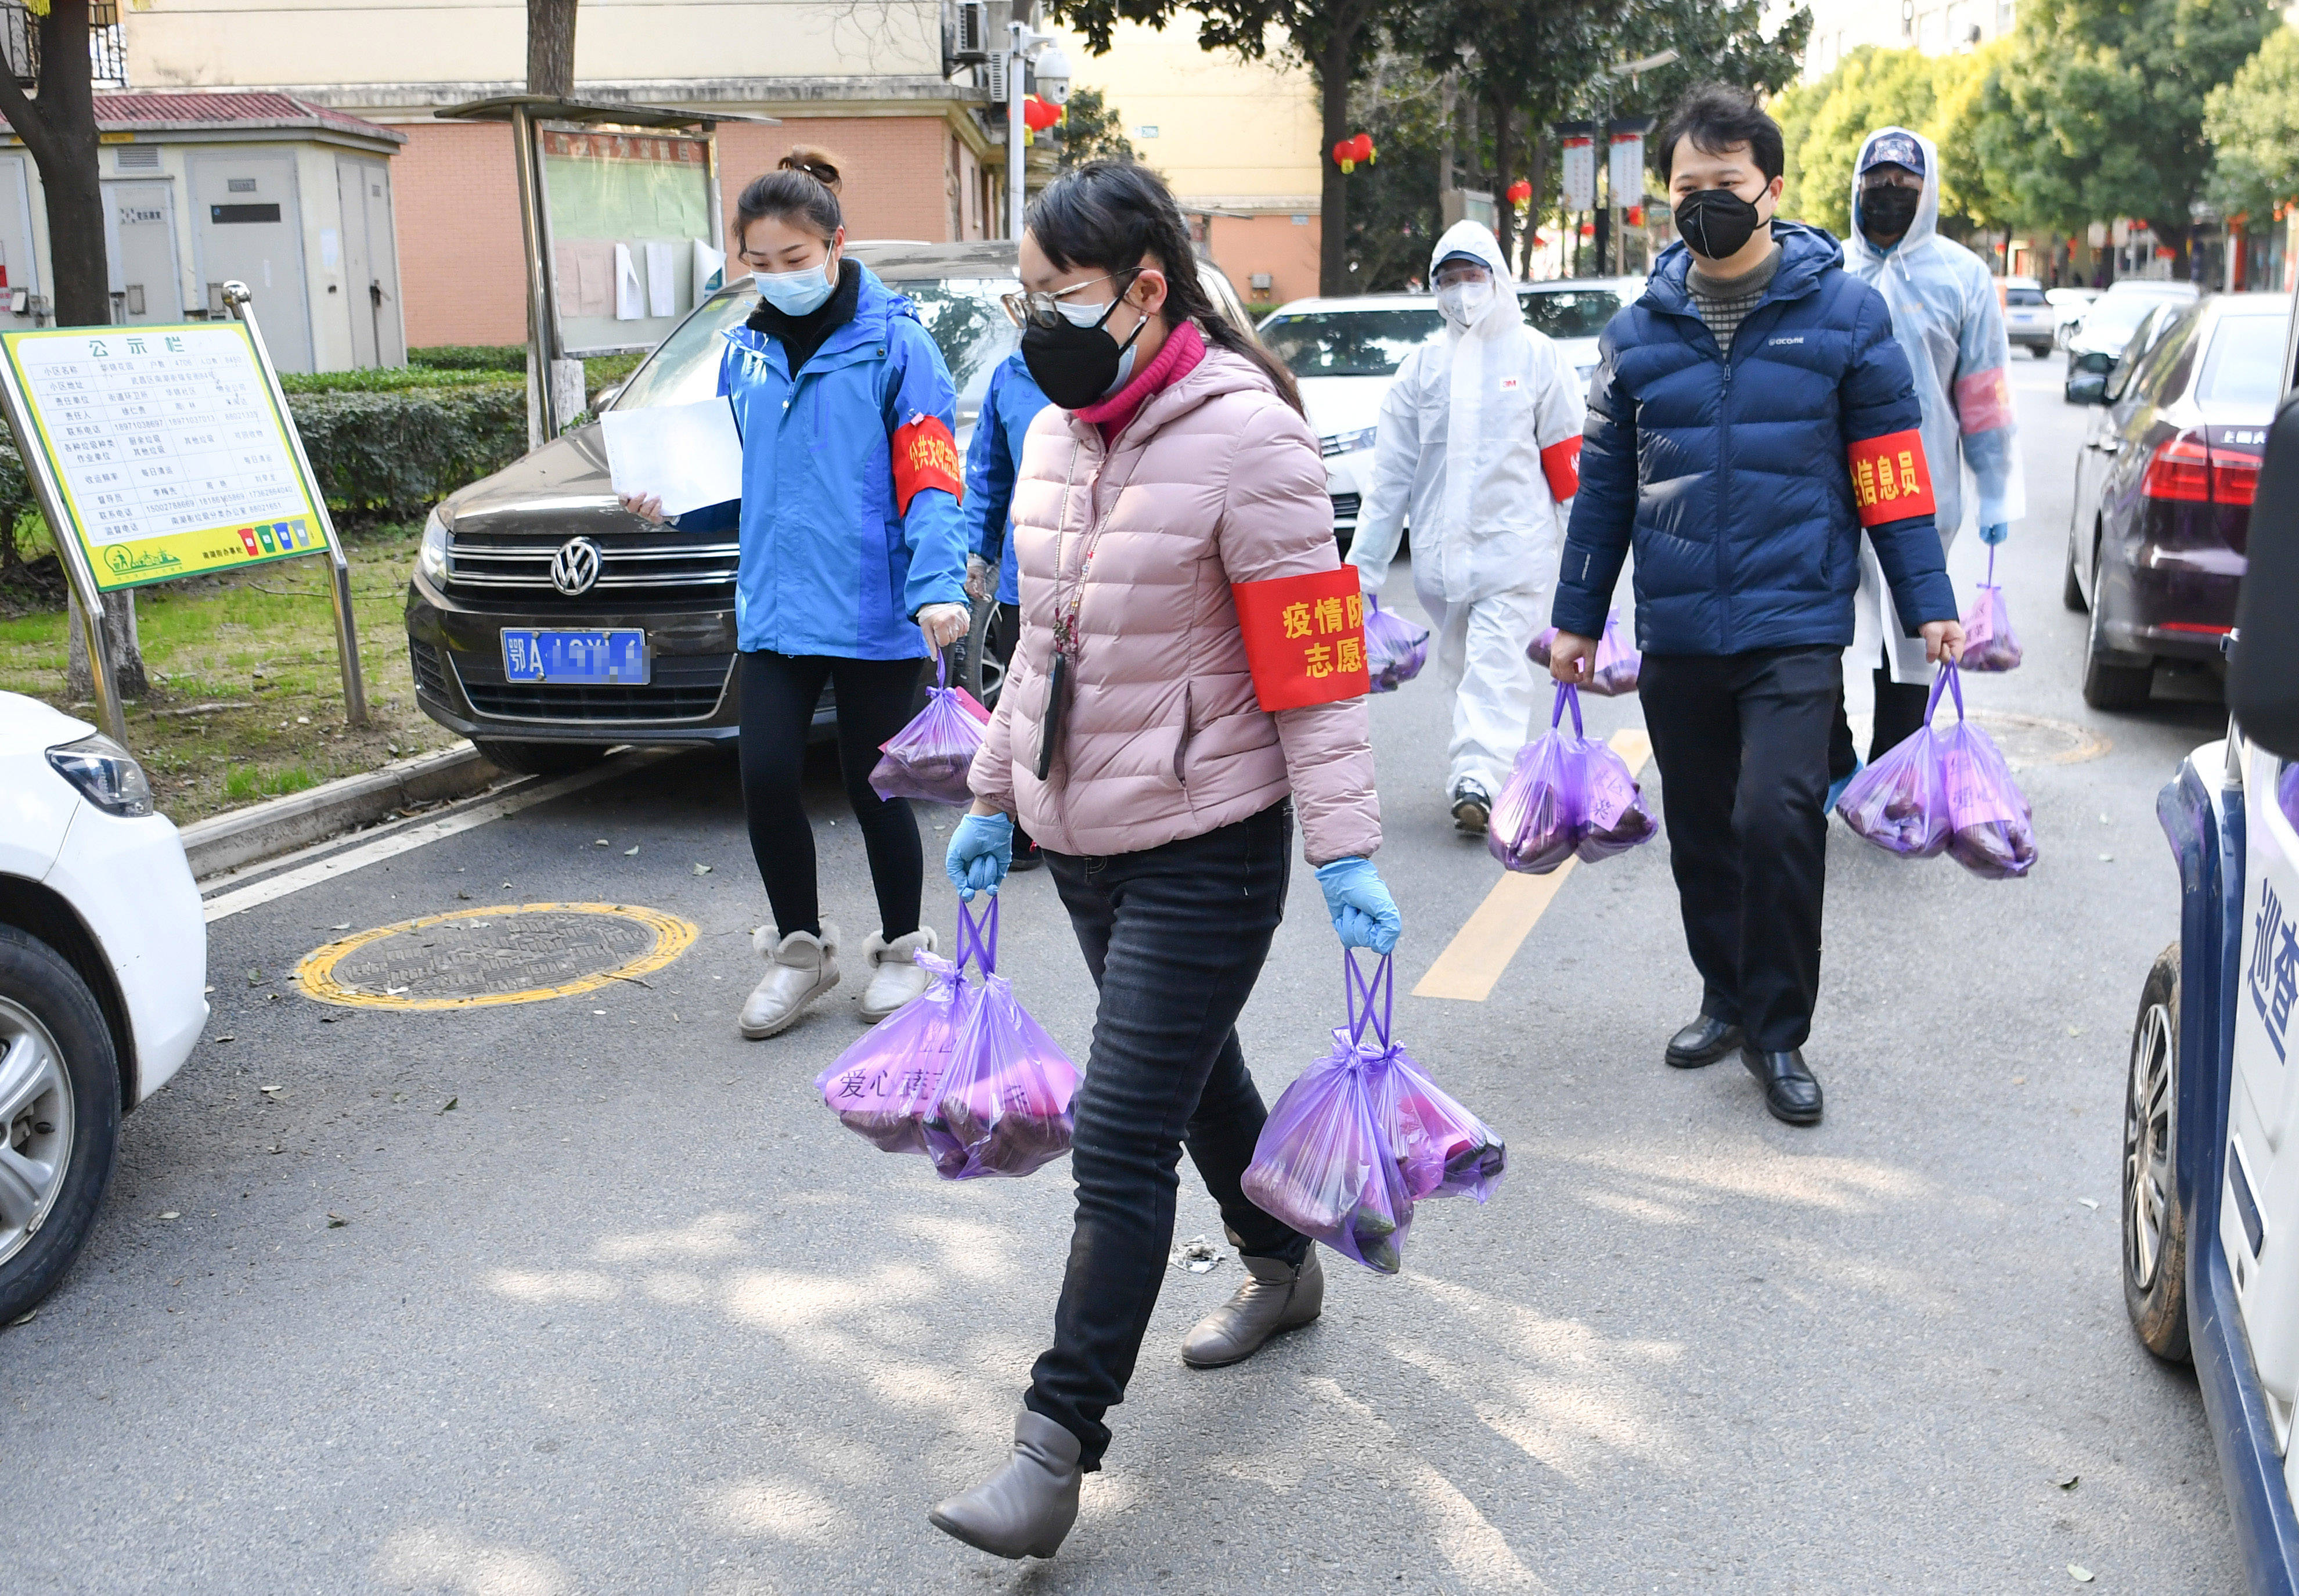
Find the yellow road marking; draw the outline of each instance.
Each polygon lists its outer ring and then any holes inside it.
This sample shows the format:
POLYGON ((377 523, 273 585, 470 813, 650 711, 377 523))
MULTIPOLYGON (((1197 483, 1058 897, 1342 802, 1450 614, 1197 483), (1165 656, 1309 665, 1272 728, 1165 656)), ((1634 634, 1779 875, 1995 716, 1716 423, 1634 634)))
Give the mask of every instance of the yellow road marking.
POLYGON ((635 979, 669 965, 694 942, 698 927, 687 921, 641 906, 583 902, 534 902, 461 910, 357 932, 312 952, 297 968, 294 977, 309 997, 336 1005, 403 1010, 438 1010, 530 1002, 588 993, 618 980, 635 979), (610 915, 637 922, 655 932, 655 943, 649 952, 612 969, 583 976, 560 985, 464 997, 414 998, 344 985, 333 974, 338 961, 355 950, 382 939, 458 920, 485 917, 495 919, 540 911, 610 915))
MULTIPOLYGON (((1579 862, 1569 858, 1559 869, 1545 876, 1506 872, 1412 991, 1412 995, 1473 1002, 1485 1002, 1515 953, 1579 862)), ((1627 765, 1632 777, 1640 772, 1651 752, 1647 733, 1641 727, 1627 727, 1614 733, 1608 745, 1627 765)))

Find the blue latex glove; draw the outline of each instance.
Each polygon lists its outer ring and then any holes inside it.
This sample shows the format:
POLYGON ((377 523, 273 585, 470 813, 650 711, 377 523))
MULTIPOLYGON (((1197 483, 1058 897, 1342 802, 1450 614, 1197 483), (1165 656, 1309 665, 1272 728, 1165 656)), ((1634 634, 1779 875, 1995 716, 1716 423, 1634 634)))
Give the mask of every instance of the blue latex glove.
POLYGON ((1315 872, 1343 947, 1365 948, 1384 956, 1393 952, 1401 933, 1401 918, 1391 895, 1369 860, 1358 857, 1332 861, 1315 872))
POLYGON ((994 896, 1010 868, 1014 822, 1004 814, 979 815, 970 813, 962 818, 950 843, 945 860, 945 872, 963 901, 971 902, 976 892, 985 891, 994 896))
POLYGON ((1992 546, 2001 544, 2008 539, 2009 532, 2008 523, 1996 523, 1979 527, 1979 536, 1983 544, 1992 546))

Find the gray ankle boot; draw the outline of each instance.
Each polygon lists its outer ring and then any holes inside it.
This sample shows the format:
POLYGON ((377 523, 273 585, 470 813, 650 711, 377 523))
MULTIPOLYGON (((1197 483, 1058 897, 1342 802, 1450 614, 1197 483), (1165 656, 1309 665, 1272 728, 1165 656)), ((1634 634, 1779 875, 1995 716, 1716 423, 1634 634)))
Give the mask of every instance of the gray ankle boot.
POLYGON ((1080 1442, 1069 1430, 1025 1407, 1016 1420, 1013 1455, 995 1474, 973 1489, 942 1501, 929 1513, 931 1524, 972 1547, 1010 1559, 1053 1557, 1077 1517, 1082 1475, 1080 1442))
POLYGON ((1191 1367, 1208 1368, 1236 1363, 1251 1356, 1274 1335, 1305 1326, 1320 1316, 1324 1281, 1314 1245, 1298 1268, 1273 1259, 1240 1255, 1249 1278, 1224 1306, 1199 1322, 1184 1340, 1182 1359, 1191 1367))

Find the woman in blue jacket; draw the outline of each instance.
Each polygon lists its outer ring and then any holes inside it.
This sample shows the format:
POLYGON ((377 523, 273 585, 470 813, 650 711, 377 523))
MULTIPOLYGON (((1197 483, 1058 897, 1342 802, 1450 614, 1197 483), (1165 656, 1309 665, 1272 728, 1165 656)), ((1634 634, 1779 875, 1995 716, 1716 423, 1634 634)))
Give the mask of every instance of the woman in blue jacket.
MULTIPOLYGON (((740 194, 731 253, 752 271, 761 301, 746 323, 727 332, 719 378, 743 441, 742 498, 681 519, 685 530, 738 520, 741 554, 736 593, 743 786, 751 841, 775 919, 752 937, 768 968, 741 1011, 742 1035, 757 1040, 783 1031, 838 980, 838 932, 819 918, 813 835, 800 789, 809 728, 826 681, 834 689, 842 773, 869 860, 882 927, 864 945, 871 973, 859 1016, 873 1024, 925 989, 915 954, 937 949, 934 931, 920 927, 923 850, 907 801, 880 799, 867 782, 882 745, 914 714, 922 660, 966 634, 969 614, 963 586, 967 558, 951 377, 912 306, 858 262, 846 259, 836 166, 819 152, 800 147, 740 194)), ((633 511, 660 520, 659 502, 631 499, 633 511)))

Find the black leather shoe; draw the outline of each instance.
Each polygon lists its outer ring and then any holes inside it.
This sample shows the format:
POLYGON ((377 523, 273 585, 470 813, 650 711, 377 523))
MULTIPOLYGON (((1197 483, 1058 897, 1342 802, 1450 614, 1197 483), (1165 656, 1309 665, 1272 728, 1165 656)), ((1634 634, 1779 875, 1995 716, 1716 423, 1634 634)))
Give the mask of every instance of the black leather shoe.
POLYGON ((1664 1060, 1670 1067, 1687 1069, 1710 1065, 1744 1044, 1742 1028, 1703 1014, 1672 1036, 1664 1051, 1664 1060))
POLYGON ((1740 1052, 1744 1064, 1764 1086, 1767 1108, 1776 1118, 1791 1125, 1808 1126, 1819 1123, 1822 1116, 1822 1090, 1803 1061, 1799 1050, 1764 1052, 1744 1046, 1740 1052))

